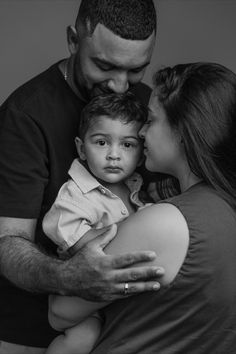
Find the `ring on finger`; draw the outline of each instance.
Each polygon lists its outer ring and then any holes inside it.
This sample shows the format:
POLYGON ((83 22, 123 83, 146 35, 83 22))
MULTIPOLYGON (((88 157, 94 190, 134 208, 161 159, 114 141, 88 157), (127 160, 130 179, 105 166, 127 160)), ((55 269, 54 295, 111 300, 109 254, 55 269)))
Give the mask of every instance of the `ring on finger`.
POLYGON ((124 295, 127 295, 128 293, 129 288, 129 284, 127 283, 125 283, 124 286, 124 295))

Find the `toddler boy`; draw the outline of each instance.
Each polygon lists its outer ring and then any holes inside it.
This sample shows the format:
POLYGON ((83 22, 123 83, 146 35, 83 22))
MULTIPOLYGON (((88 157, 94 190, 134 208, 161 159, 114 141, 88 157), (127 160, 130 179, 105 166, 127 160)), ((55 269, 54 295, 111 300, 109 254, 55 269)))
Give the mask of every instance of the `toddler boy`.
MULTIPOLYGON (((148 110, 130 93, 120 94, 112 93, 98 96, 92 99, 82 112, 80 119, 79 133, 75 140, 77 150, 79 158, 74 160, 69 171, 70 179, 62 186, 54 203, 42 222, 45 234, 58 245, 58 252, 61 257, 67 257, 74 254, 83 244, 83 235, 92 228, 101 228, 119 222, 144 205, 139 196, 139 192, 142 185, 142 178, 135 170, 143 161, 142 142, 139 136, 139 132, 147 117, 148 110)), ((100 326, 99 317, 94 316, 66 330, 65 334, 58 337, 53 341, 48 349, 47 354, 84 354, 90 352, 100 332, 100 326)), ((49 320, 52 315, 51 306, 60 306, 61 311, 74 311, 74 298, 58 296, 51 296, 49 304, 49 320)), ((61 330, 66 328, 56 328, 61 330)))

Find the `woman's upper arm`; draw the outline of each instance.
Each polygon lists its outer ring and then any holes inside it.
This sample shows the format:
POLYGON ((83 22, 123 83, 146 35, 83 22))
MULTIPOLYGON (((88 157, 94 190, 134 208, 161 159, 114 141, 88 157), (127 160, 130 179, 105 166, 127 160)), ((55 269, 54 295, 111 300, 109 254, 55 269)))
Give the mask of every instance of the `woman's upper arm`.
POLYGON ((112 241, 106 248, 104 252, 111 254, 119 254, 132 251, 145 250, 152 250, 157 254, 157 258, 152 263, 156 265, 161 266, 165 269, 165 276, 159 281, 163 284, 169 284, 176 276, 185 258, 187 252, 189 241, 189 233, 187 224, 185 219, 181 212, 174 205, 167 203, 163 203, 159 204, 155 204, 133 214, 127 219, 119 225, 117 236, 112 241))

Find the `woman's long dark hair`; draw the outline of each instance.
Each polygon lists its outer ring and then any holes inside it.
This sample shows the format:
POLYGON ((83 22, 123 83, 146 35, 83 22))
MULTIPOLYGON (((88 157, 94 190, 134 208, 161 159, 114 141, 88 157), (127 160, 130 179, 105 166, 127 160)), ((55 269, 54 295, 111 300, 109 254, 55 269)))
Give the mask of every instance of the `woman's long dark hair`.
POLYGON ((154 79, 155 88, 154 90, 167 115, 170 125, 178 130, 182 137, 183 142, 188 162, 193 173, 202 179, 216 190, 236 209, 236 76, 233 72, 221 65, 213 63, 192 63, 178 65, 158 71, 154 79))

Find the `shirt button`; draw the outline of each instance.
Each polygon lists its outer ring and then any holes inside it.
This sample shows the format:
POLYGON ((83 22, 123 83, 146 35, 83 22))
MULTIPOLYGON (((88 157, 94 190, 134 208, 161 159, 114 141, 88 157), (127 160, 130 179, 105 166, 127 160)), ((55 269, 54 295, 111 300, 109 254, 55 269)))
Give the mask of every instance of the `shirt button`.
POLYGON ((122 209, 124 210, 121 210, 121 214, 124 215, 128 214, 127 213, 126 210, 122 209))
POLYGON ((102 194, 106 194, 106 190, 103 188, 101 188, 101 192, 102 194))

